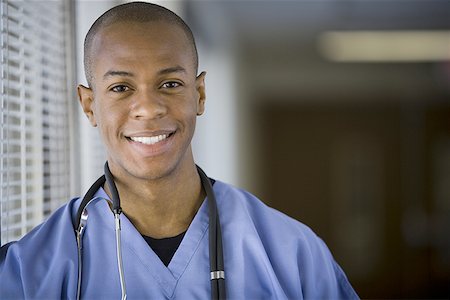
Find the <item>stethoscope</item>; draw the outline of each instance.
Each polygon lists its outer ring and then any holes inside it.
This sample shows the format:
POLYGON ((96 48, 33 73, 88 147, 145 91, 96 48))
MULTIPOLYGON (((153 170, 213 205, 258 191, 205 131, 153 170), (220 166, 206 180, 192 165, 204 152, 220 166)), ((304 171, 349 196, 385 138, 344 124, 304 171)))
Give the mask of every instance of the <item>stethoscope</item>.
MULTIPOLYGON (((123 267, 121 243, 121 230, 120 215, 122 212, 119 195, 107 162, 104 164, 104 173, 88 190, 83 199, 77 212, 74 226, 76 237, 78 252, 78 269, 77 300, 81 297, 82 270, 83 266, 82 261, 83 235, 86 228, 88 217, 87 207, 93 200, 95 194, 106 182, 111 192, 112 200, 112 211, 114 216, 115 224, 116 252, 118 269, 121 288, 121 299, 124 300, 127 298, 123 267)), ((197 170, 201 179, 201 183, 206 192, 208 201, 209 211, 209 247, 210 269, 211 291, 211 299, 226 299, 225 288, 225 279, 223 255, 221 229, 215 196, 211 183, 209 179, 202 169, 197 166, 197 170)))

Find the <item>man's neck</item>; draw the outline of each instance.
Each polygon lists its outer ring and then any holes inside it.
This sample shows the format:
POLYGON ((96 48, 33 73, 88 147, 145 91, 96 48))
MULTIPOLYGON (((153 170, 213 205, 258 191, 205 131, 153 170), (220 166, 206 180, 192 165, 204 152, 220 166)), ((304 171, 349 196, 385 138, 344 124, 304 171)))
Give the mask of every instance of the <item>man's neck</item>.
MULTIPOLYGON (((162 238, 175 236, 186 231, 199 208, 205 197, 205 193, 201 185, 201 182, 194 163, 189 166, 171 176, 163 179, 142 181, 144 180, 129 180, 125 182, 119 180, 115 180, 120 197, 122 210, 141 234, 155 238, 162 238)), ((105 186, 108 194, 110 195, 109 188, 105 186)))

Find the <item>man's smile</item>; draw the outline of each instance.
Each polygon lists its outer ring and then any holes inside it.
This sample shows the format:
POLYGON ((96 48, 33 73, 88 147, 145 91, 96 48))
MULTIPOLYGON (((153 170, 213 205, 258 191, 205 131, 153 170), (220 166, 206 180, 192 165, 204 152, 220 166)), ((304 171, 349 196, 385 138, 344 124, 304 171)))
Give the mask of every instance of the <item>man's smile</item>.
POLYGON ((138 132, 124 136, 130 142, 134 149, 145 156, 152 156, 161 154, 164 152, 168 151, 173 143, 173 139, 172 138, 178 130, 162 130, 155 132, 138 132))
POLYGON ((166 139, 169 135, 170 134, 161 134, 163 135, 151 136, 146 136, 130 137, 131 140, 137 142, 148 145, 152 145, 162 141, 166 139))

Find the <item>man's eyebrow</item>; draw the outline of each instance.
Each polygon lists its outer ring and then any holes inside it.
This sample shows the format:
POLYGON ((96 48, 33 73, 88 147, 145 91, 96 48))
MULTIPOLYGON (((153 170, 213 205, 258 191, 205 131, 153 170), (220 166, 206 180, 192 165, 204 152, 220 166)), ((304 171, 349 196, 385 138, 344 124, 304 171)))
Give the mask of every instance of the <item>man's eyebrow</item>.
POLYGON ((174 66, 176 67, 171 67, 163 69, 158 71, 158 75, 163 75, 173 73, 187 73, 186 69, 180 66, 174 66))
POLYGON ((104 80, 105 79, 112 76, 118 76, 133 77, 134 75, 133 73, 125 71, 109 70, 103 76, 104 80))
MULTIPOLYGON (((158 71, 158 75, 163 75, 173 73, 187 73, 186 69, 180 66, 173 66, 175 67, 171 67, 163 69, 158 71)), ((112 76, 118 76, 133 77, 134 75, 133 73, 125 71, 112 70, 108 70, 103 76, 104 80, 105 79, 112 76)))

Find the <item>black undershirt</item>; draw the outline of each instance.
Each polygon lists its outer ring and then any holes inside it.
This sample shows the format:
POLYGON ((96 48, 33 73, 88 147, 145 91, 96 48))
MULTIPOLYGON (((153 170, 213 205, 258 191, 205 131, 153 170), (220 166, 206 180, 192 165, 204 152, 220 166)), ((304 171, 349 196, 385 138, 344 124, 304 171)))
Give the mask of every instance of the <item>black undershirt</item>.
MULTIPOLYGON (((143 235, 143 237, 147 243, 151 248, 158 256, 167 268, 169 264, 180 244, 186 232, 182 233, 173 237, 158 239, 143 235)), ((213 186, 216 180, 209 178, 213 186)))
POLYGON ((165 238, 161 239, 156 239, 146 236, 142 236, 145 240, 152 249, 159 257, 166 267, 168 266, 172 258, 179 246, 186 232, 184 232, 174 237, 165 238))

